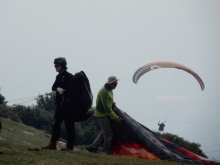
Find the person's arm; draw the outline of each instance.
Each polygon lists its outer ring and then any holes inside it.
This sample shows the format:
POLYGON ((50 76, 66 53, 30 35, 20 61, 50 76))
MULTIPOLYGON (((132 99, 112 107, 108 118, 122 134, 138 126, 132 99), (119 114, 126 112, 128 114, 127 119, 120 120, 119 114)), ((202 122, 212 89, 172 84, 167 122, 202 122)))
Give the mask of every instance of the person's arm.
POLYGON ((57 80, 56 82, 57 78, 57 76, 55 80, 55 81, 52 87, 52 91, 57 91, 57 80))
POLYGON ((58 86, 57 83, 58 85, 57 77, 57 75, 54 83, 52 87, 52 91, 55 91, 57 93, 54 95, 60 95, 60 94, 57 90, 58 86))

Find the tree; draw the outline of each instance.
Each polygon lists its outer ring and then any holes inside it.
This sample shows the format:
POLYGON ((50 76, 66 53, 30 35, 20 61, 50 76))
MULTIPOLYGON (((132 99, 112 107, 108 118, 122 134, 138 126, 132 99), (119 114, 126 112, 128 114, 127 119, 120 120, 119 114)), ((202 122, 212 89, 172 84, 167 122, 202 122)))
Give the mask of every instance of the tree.
POLYGON ((8 106, 2 105, 0 105, 0 117, 7 118, 17 122, 21 122, 21 120, 17 114, 12 111, 11 110, 8 106))
POLYGON ((11 108, 13 112, 15 112, 17 114, 24 124, 35 127, 35 128, 48 131, 50 130, 51 125, 53 118, 53 117, 52 113, 49 112, 44 109, 42 109, 37 106, 27 106, 27 107, 20 105, 18 105, 11 108))
POLYGON ((54 111, 56 108, 55 102, 55 98, 47 95, 43 96, 45 95, 39 95, 37 99, 36 99, 38 107, 42 109, 46 109, 45 110, 50 112, 54 112, 54 111))
POLYGON ((3 104, 5 100, 5 97, 4 96, 0 94, 0 104, 3 104))

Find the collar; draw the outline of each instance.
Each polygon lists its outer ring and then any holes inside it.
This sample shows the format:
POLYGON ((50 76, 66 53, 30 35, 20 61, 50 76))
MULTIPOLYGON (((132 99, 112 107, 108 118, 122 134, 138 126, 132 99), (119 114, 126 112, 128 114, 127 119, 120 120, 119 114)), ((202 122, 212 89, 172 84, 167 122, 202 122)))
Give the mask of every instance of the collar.
POLYGON ((62 75, 66 73, 67 72, 65 68, 62 72, 61 70, 61 74, 60 72, 59 75, 62 75))
POLYGON ((107 83, 104 85, 105 87, 106 88, 109 90, 113 90, 112 89, 108 83, 107 83))

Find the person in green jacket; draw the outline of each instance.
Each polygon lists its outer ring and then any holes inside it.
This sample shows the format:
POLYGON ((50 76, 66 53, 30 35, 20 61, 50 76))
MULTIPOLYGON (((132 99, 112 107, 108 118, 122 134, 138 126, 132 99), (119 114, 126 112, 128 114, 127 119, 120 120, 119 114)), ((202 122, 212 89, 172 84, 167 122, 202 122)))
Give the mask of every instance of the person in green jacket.
POLYGON ((93 143, 86 147, 85 148, 87 151, 92 152, 96 152, 98 147, 104 143, 104 146, 106 150, 106 153, 111 155, 112 153, 112 143, 113 133, 112 128, 110 123, 110 119, 113 120, 117 121, 120 124, 122 124, 122 119, 116 115, 112 109, 112 106, 116 104, 115 103, 113 97, 113 91, 117 86, 118 82, 119 78, 118 80, 115 76, 111 76, 110 78, 109 76, 107 83, 99 90, 96 101, 96 106, 94 111, 94 115, 97 119, 99 123, 101 128, 101 132, 100 133, 94 141, 93 143))

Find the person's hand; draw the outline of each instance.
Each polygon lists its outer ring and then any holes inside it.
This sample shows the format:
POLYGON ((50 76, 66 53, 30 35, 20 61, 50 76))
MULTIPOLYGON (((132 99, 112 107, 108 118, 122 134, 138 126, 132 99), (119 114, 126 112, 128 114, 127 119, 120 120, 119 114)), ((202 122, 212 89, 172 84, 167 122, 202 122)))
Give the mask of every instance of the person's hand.
POLYGON ((47 93, 47 95, 54 96, 56 96, 56 91, 52 91, 49 93, 47 93))
POLYGON ((122 124, 123 119, 119 117, 117 121, 119 124, 122 124))
POLYGON ((60 94, 64 94, 63 93, 65 90, 59 87, 58 86, 57 90, 60 94))

